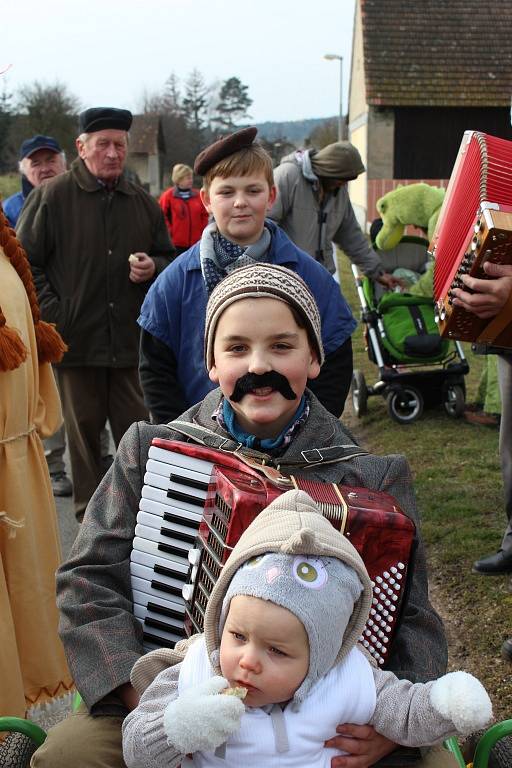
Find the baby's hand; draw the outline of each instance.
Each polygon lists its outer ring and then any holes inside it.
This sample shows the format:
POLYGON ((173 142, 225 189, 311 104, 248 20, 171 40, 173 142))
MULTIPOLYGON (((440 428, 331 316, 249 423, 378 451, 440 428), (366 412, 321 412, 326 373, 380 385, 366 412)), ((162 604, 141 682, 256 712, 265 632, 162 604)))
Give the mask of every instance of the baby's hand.
POLYGON ((225 695, 221 693, 229 685, 226 679, 216 675, 197 686, 186 691, 177 699, 169 703, 164 714, 164 727, 169 743, 183 755, 199 751, 212 751, 225 742, 229 736, 239 728, 241 718, 245 710, 243 702, 235 695, 225 695))

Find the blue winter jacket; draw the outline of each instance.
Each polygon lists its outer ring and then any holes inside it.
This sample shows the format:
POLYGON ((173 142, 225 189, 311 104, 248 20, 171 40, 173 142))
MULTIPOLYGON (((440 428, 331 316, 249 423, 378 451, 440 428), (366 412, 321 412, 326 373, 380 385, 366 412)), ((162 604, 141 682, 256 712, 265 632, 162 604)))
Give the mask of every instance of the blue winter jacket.
POLYGON ((2 204, 3 211, 11 227, 15 228, 21 211, 25 201, 25 196, 21 191, 10 196, 3 201, 2 204))
MULTIPOLYGON (((189 404, 196 404, 215 386, 208 377, 204 362, 203 343, 206 306, 208 297, 200 266, 200 242, 174 260, 158 277, 149 290, 142 306, 138 322, 141 327, 169 347, 176 358, 179 382, 189 404)), ((322 338, 326 356, 335 351, 351 336, 356 324, 350 308, 340 291, 340 287, 326 270, 310 256, 296 247, 288 237, 274 222, 267 220, 266 225, 273 235, 268 256, 269 262, 287 267, 297 272, 309 286, 318 304, 322 323, 322 338)))

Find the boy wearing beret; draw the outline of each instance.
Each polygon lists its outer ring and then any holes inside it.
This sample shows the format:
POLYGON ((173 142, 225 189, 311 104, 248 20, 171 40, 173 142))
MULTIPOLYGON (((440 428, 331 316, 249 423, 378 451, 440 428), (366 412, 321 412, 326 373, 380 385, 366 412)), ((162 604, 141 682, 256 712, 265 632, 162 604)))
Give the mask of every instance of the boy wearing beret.
POLYGON ((321 265, 297 247, 275 223, 265 218, 276 196, 271 157, 256 141, 256 128, 246 128, 219 140, 201 152, 196 159, 194 171, 203 177, 202 201, 214 220, 204 231, 200 241, 182 255, 158 277, 146 296, 139 319, 141 327, 140 374, 146 404, 155 423, 166 423, 202 399, 214 387, 204 369, 200 344, 193 342, 203 336, 206 303, 215 285, 235 268, 257 262, 284 266, 297 272, 306 282, 314 295, 321 314, 323 343, 326 357, 320 376, 310 385, 320 401, 334 415, 341 416, 350 385, 352 373, 351 335, 356 324, 349 307, 340 292, 339 286, 321 265))
MULTIPOLYGON (((337 418, 328 412, 305 385, 317 376, 324 357, 320 313, 310 289, 296 273, 278 265, 253 263, 232 272, 213 289, 206 309, 204 355, 211 382, 220 386, 170 425, 133 424, 121 441, 114 462, 91 501, 69 559, 58 572, 57 583, 61 619, 60 632, 75 682, 84 702, 79 713, 56 727, 32 760, 35 768, 122 766, 121 726, 124 716, 138 704, 138 694, 130 683, 130 671, 142 652, 142 627, 133 614, 129 563, 149 447, 153 438, 188 439, 214 449, 259 451, 267 466, 276 467, 285 475, 306 473, 312 481, 344 483, 389 492, 419 527, 415 500, 408 466, 404 456, 374 457, 359 447, 337 418)), ((403 604, 401 623, 395 635, 387 667, 399 677, 415 682, 435 678, 444 673, 447 661, 446 644, 441 621, 429 603, 425 556, 419 538, 403 604)), ((345 750, 355 762, 331 764, 366 768, 394 749, 395 745, 369 725, 343 724, 343 736, 332 734, 331 747, 345 750)), ((243 229, 251 224, 239 222, 234 225, 243 229)))

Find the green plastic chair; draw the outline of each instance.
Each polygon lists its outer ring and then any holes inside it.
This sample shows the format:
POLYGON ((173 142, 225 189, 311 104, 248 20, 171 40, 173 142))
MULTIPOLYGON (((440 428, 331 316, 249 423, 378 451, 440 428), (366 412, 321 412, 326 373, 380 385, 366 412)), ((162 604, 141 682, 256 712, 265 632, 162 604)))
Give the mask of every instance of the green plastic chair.
MULTIPOLYGON (((464 758, 456 737, 445 740, 444 747, 453 754, 460 768, 488 768, 491 751, 502 738, 512 735, 512 718, 493 725, 482 735, 477 744, 472 763, 467 764, 464 758)), ((46 739, 46 732, 36 724, 30 721, 15 717, 0 717, 0 732, 18 732, 28 737, 39 747, 46 739)), ((512 765, 510 761, 512 754, 512 750, 508 755, 503 757, 502 768, 508 768, 512 765)), ((77 691, 74 698, 73 711, 77 710, 81 702, 81 698, 77 691)))

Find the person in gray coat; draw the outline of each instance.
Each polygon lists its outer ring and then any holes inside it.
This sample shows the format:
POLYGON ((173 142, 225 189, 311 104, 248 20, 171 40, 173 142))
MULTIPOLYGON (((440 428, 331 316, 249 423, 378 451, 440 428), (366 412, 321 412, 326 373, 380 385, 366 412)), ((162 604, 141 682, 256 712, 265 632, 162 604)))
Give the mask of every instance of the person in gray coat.
POLYGON ((340 141, 329 145, 318 151, 314 149, 300 150, 284 157, 274 173, 278 195, 268 216, 280 225, 294 243, 333 273, 335 269, 333 243, 341 248, 352 262, 365 274, 388 288, 401 284, 399 280, 384 271, 380 258, 369 244, 357 221, 349 198, 347 184, 366 170, 357 149, 349 141, 340 141))

